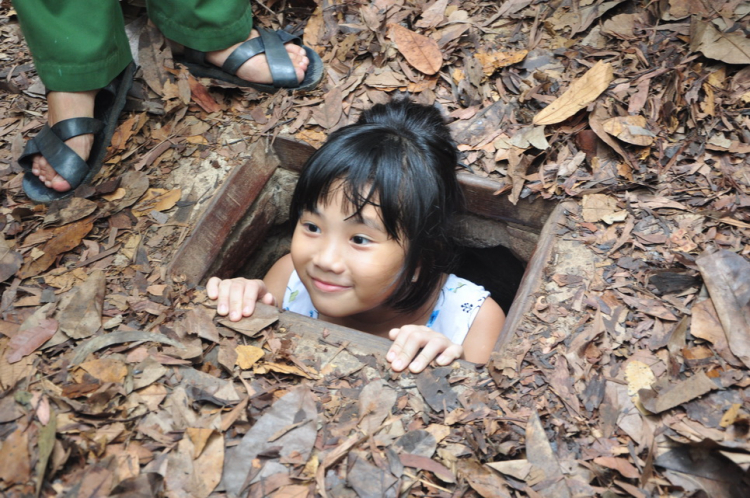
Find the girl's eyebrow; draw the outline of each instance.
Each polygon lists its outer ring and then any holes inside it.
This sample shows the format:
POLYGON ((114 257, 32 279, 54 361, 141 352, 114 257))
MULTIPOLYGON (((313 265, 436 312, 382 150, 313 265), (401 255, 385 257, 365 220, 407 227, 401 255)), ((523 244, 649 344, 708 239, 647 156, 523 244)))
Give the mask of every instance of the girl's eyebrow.
POLYGON ((353 224, 363 224, 368 227, 381 232, 386 233, 386 231, 380 220, 370 217, 365 217, 360 213, 355 213, 344 220, 348 223, 353 224))

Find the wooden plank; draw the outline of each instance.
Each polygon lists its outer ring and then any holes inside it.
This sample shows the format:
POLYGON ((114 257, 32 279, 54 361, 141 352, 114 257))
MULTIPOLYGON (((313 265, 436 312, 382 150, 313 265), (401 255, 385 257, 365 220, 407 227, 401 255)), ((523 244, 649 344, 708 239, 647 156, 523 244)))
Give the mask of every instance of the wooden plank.
POLYGON ((492 219, 505 221, 529 227, 534 231, 539 232, 555 206, 554 202, 539 198, 531 202, 522 199, 514 206, 507 197, 493 194, 502 186, 497 182, 488 178, 483 178, 468 172, 459 172, 457 176, 462 187, 466 200, 466 207, 469 212, 492 219))
POLYGON ((169 269, 169 275, 176 279, 182 279, 190 285, 198 285, 221 252, 224 243, 230 235, 235 226, 246 214, 278 166, 278 162, 274 156, 265 152, 265 145, 262 141, 255 148, 251 159, 246 163, 233 169, 215 195, 205 208, 191 235, 178 250, 169 269))
POLYGON ((566 201, 561 203, 552 211, 543 228, 535 251, 528 264, 515 298, 506 318, 502 331, 495 344, 493 351, 501 351, 512 339, 519 326, 529 312, 534 303, 534 293, 539 289, 545 270, 550 263, 556 241, 559 224, 564 221, 567 212, 575 211, 579 207, 575 201, 566 201))
POLYGON ((277 136, 272 143, 273 150, 279 159, 281 167, 285 169, 299 173, 308 159, 314 154, 317 149, 315 147, 304 142, 293 139, 287 137, 277 136))
MULTIPOLYGON (((348 342, 347 349, 357 354, 374 356, 385 365, 385 356, 392 343, 390 339, 378 336, 357 330, 325 322, 302 315, 288 311, 280 311, 279 316, 279 327, 296 336, 307 341, 312 341, 316 344, 321 344, 319 340, 323 339, 332 346, 337 346, 348 342)), ((464 368, 474 370, 475 364, 464 360, 457 360, 458 364, 464 368)), ((259 308, 268 306, 258 302, 259 308)), ((297 342, 298 346, 302 346, 297 342)))
MULTIPOLYGON (((228 239, 224 241, 220 256, 215 259, 200 281, 215 276, 223 279, 236 277, 238 268, 243 268, 255 253, 257 249, 265 243, 268 232, 273 227, 277 214, 278 208, 274 202, 272 189, 265 188, 253 205, 235 227, 228 239)), ((267 185, 271 185, 271 181, 267 185)))
POLYGON ((288 311, 282 311, 279 315, 279 323, 281 327, 296 334, 316 341, 323 336, 328 343, 339 344, 347 341, 352 345, 352 349, 363 354, 379 354, 384 357, 393 342, 389 339, 346 327, 326 322, 288 311))

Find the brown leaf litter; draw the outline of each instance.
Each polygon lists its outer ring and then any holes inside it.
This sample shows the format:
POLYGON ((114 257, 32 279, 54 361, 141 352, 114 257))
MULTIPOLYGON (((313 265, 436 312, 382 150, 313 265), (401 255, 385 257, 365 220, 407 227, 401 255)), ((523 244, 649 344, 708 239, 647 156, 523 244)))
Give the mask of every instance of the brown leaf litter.
MULTIPOLYGON (((266 95, 219 86, 173 65, 168 45, 152 26, 132 30, 141 68, 100 176, 74 198, 46 207, 30 205, 20 190, 22 174, 14 159, 45 120, 44 94, 11 6, 0 4, 0 174, 3 195, 0 246, 0 444, 5 458, 0 468, 0 492, 9 496, 428 496, 452 497, 695 496, 737 497, 749 494, 750 220, 748 13, 746 1, 509 1, 502 2, 404 1, 348 2, 270 0, 252 4, 260 25, 298 29, 325 60, 326 78, 320 88, 306 95, 266 95), (226 174, 252 155, 261 138, 288 135, 318 146, 331 131, 355 121, 363 109, 401 92, 444 110, 468 168, 499 183, 497 195, 521 204, 534 199, 573 199, 580 205, 556 229, 556 257, 513 338, 483 369, 464 364, 430 369, 418 376, 392 374, 381 357, 360 355, 356 344, 323 337, 306 349, 272 312, 235 323, 217 320, 202 291, 168 279, 167 267, 226 174), (575 258, 585 252, 591 263, 577 266, 575 258)), ((143 13, 137 3, 124 2, 128 21, 143 13)))

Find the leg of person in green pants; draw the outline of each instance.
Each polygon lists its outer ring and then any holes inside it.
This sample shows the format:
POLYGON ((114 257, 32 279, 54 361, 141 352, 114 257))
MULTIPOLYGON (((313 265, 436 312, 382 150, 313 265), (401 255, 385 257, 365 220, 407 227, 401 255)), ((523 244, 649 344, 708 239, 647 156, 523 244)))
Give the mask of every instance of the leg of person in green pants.
MULTIPOLYGON (((184 47, 200 52, 201 59, 218 69, 242 43, 259 36, 258 30, 253 29, 253 21, 249 2, 245 0, 146 0, 149 17, 168 39, 180 45, 175 50, 180 50, 184 47)), ((241 80, 254 83, 271 84, 274 80, 265 56, 251 57, 232 71, 238 77, 237 84, 241 80)), ((284 47, 294 67, 291 77, 292 81, 284 85, 291 88, 304 81, 310 58, 318 56, 305 51, 301 46, 288 42, 284 47)))
MULTIPOLYGON (((132 60, 128 42, 124 29, 122 10, 116 0, 84 0, 62 2, 39 0, 14 0, 13 5, 17 12, 22 30, 33 57, 38 74, 48 90, 48 122, 50 126, 67 119, 81 117, 93 117, 96 93, 115 78, 132 60)), ((42 155, 36 155, 33 160, 32 172, 48 187, 59 192, 71 189, 69 183, 57 174, 42 155)), ((84 160, 88 159, 94 138, 91 133, 69 139, 65 143, 84 160)))
MULTIPOLYGON (((97 92, 115 78, 132 59, 118 0, 14 0, 14 6, 40 77, 48 90, 48 125, 52 126, 66 119, 93 116, 97 92)), ((167 37, 177 43, 205 53, 205 62, 220 66, 235 48, 246 40, 258 36, 252 28, 252 17, 248 0, 148 0, 149 14, 167 37)), ((59 192, 69 191, 71 186, 40 153, 32 156, 30 169, 47 188, 59 192)), ((268 83, 272 80, 264 53, 248 60, 238 69, 236 75, 245 82, 268 83)), ((303 80, 309 61, 304 48, 291 43, 285 45, 299 82, 303 80)), ((86 162, 94 141, 94 134, 82 134, 64 141, 66 145, 86 162)))

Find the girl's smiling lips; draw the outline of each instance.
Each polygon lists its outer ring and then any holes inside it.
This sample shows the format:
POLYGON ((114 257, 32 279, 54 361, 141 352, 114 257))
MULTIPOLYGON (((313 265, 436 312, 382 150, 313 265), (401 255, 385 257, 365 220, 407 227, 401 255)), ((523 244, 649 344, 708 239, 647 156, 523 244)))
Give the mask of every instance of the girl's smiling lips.
POLYGON ((342 291, 351 288, 348 286, 344 286, 331 283, 311 277, 312 282, 318 290, 325 292, 333 292, 342 291))

